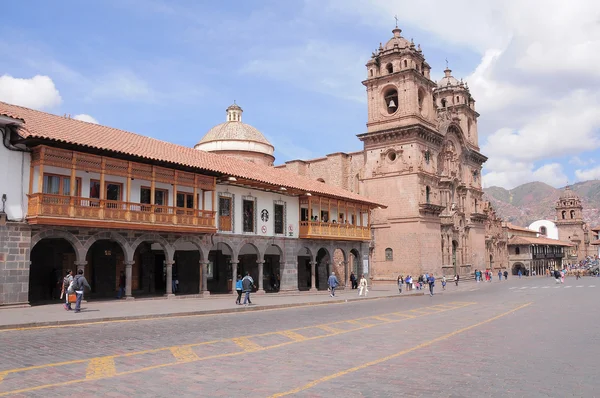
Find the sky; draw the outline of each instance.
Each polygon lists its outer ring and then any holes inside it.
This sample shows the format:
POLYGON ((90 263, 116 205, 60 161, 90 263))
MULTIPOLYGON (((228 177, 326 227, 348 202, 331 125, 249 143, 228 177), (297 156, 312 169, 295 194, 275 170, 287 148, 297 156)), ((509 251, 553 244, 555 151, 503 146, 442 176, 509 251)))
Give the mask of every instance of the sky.
POLYGON ((590 0, 524 0, 457 0, 453 1, 363 0, 241 0, 237 1, 153 0, 24 0, 4 3, 0 39, 0 100, 36 109, 111 126, 191 147, 213 126, 225 121, 225 109, 235 100, 244 110, 243 121, 259 129, 275 147, 276 165, 292 159, 310 159, 331 153, 361 151, 361 143, 355 136, 366 131, 366 93, 361 81, 366 78, 366 63, 380 42, 390 40, 396 17, 403 36, 420 44, 435 80, 442 78, 447 59, 455 77, 467 81, 480 115, 478 127, 481 152, 489 158, 483 167, 483 187, 500 186, 509 189, 526 182, 542 181, 556 187, 600 177, 600 1, 590 0))

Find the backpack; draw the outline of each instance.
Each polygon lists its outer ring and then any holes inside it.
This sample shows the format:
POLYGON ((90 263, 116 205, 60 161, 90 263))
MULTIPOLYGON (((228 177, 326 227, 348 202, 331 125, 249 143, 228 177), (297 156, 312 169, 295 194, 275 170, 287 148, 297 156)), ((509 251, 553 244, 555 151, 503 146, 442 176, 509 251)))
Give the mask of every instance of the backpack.
POLYGON ((242 281, 242 287, 244 292, 249 291, 250 291, 252 287, 252 283, 250 279, 251 278, 245 277, 242 281))
POLYGON ((63 280, 63 287, 65 291, 67 291, 70 285, 69 276, 65 276, 63 280))
POLYGON ((73 279, 70 284, 67 291, 69 292, 67 293, 73 293, 77 290, 79 290, 79 278, 73 278, 73 279))

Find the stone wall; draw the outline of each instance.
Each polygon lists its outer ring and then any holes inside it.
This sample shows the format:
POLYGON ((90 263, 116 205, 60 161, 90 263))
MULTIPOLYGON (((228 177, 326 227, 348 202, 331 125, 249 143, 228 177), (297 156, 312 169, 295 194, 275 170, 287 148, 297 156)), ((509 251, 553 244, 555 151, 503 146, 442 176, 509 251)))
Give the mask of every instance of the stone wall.
POLYGON ((28 224, 15 222, 9 222, 4 225, 0 225, 0 306, 7 305, 19 305, 28 303, 30 250, 31 240, 31 230, 28 224))

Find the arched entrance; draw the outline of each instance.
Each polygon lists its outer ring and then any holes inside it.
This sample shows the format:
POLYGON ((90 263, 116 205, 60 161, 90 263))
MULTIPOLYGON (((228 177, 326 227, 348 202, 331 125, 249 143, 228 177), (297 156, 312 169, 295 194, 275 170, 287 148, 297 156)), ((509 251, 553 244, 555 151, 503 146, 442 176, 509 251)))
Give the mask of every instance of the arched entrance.
POLYGON ((524 276, 525 274, 526 269, 525 266, 521 263, 515 263, 512 268, 512 275, 518 275, 519 270, 521 271, 524 276))
POLYGON ((248 272, 253 279, 256 287, 255 292, 259 286, 265 286, 264 281, 265 276, 263 267, 263 280, 261 285, 259 283, 259 269, 257 261, 259 260, 259 251, 257 247, 252 244, 247 243, 240 248, 238 255, 238 275, 244 276, 248 272))
POLYGON ((87 263, 85 267, 84 274, 89 281, 91 287, 90 298, 102 298, 115 297, 119 287, 119 279, 121 272, 125 273, 125 265, 124 267, 125 256, 124 252, 118 243, 110 240, 98 240, 91 245, 86 255, 86 259, 87 263))
POLYGON ((298 291, 306 291, 311 289, 311 261, 313 261, 313 256, 309 248, 303 247, 297 252, 297 258, 298 291))
POLYGON ((173 280, 177 281, 175 294, 182 295, 198 294, 200 290, 200 267, 201 253, 197 245, 194 242, 181 240, 174 243, 174 261, 172 275, 173 280))
POLYGON ((458 243, 457 241, 453 240, 452 243, 452 262, 455 274, 458 274, 458 263, 457 259, 458 243))
POLYGON ((324 248, 318 249, 316 260, 315 281, 315 285, 318 290, 327 290, 327 281, 330 271, 330 266, 331 256, 328 250, 324 248))
MULTIPOLYGON (((207 286, 208 291, 212 294, 219 293, 227 293, 232 291, 232 286, 233 278, 231 260, 232 262, 233 250, 228 244, 221 242, 217 242, 210 251, 208 257, 207 286)), ((240 270, 238 268, 238 274, 240 274, 240 270)))
POLYGON ((65 239, 60 238, 56 239, 50 238, 40 240, 32 249, 30 257, 31 262, 29 280, 29 303, 34 304, 46 302, 59 299, 60 295, 62 281, 65 275, 67 270, 72 270, 75 275, 77 268, 75 264, 76 258, 76 254, 74 249, 70 242, 65 239))
POLYGON ((142 242, 136 248, 134 254, 134 264, 132 268, 132 293, 134 296, 147 295, 163 295, 166 293, 167 273, 167 267, 166 263, 167 259, 166 253, 161 244, 148 242, 142 242))
POLYGON ((263 271, 265 280, 264 289, 267 292, 277 292, 280 290, 281 280, 281 259, 283 255, 282 249, 275 245, 270 245, 265 252, 264 259, 265 262, 263 271))
POLYGON ((361 258, 359 251, 357 249, 353 249, 350 251, 349 262, 349 268, 351 273, 354 273, 357 278, 359 278, 362 273, 362 269, 361 258))
POLYGON ((346 286, 347 282, 349 279, 349 273, 347 270, 347 260, 345 251, 340 248, 334 249, 333 258, 331 267, 331 271, 335 273, 339 281, 342 286, 346 286))

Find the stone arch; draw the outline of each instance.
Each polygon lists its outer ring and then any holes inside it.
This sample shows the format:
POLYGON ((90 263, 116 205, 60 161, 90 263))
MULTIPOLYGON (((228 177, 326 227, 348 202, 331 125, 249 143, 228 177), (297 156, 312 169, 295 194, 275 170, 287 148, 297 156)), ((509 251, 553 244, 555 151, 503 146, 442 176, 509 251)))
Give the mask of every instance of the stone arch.
POLYGON ((523 263, 518 262, 512 265, 512 275, 517 275, 519 271, 520 269, 522 273, 524 275, 525 275, 525 271, 526 269, 523 263))
POLYGON ((198 236, 192 235, 186 235, 179 238, 172 244, 174 251, 177 245, 181 243, 187 242, 193 244, 198 250, 200 254, 200 261, 205 261, 208 257, 208 252, 211 250, 205 246, 203 241, 198 236))
POLYGON ((261 250, 257 245, 256 243, 251 241, 247 239, 243 239, 235 248, 235 251, 233 251, 234 256, 232 257, 237 258, 238 258, 241 250, 245 245, 248 245, 254 248, 259 259, 260 260, 264 259, 264 251, 266 250, 261 250))
POLYGON ((69 232, 65 230, 57 229, 52 229, 39 232, 32 237, 30 247, 32 251, 37 243, 44 239, 63 239, 69 242, 72 246, 74 250, 76 257, 76 262, 85 261, 86 251, 84 250, 84 246, 81 242, 76 236, 69 232))
POLYGON ((133 261, 134 252, 125 237, 120 234, 113 231, 106 231, 97 233, 88 238, 88 239, 83 246, 83 249, 86 255, 89 250, 94 243, 100 240, 108 240, 113 241, 118 243, 122 250, 125 256, 125 261, 133 261))
POLYGON ((131 250, 134 254, 140 244, 144 242, 148 242, 157 243, 161 245, 164 251, 165 255, 166 261, 171 262, 174 260, 174 248, 165 238, 158 234, 154 233, 150 233, 143 235, 134 241, 131 245, 131 250))

